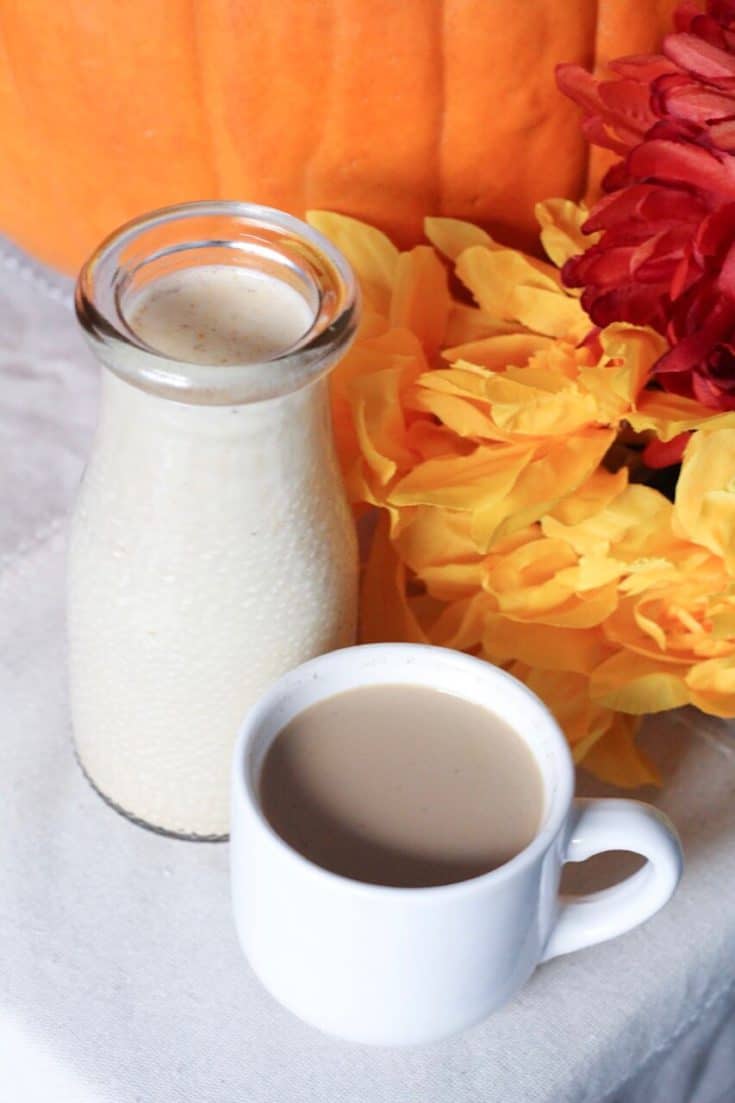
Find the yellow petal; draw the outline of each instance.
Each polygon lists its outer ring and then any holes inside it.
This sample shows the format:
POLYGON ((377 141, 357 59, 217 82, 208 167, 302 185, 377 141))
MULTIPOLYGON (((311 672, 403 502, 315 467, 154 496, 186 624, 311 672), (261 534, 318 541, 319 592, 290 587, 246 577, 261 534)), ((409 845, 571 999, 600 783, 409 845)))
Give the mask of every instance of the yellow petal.
POLYGON ((609 583, 580 601, 557 581, 550 580, 540 586, 502 595, 498 600, 503 613, 516 619, 560 628, 583 629, 594 628, 601 624, 611 615, 617 604, 616 586, 609 583))
POLYGON ((405 425, 401 408, 400 395, 406 370, 400 367, 387 369, 357 378, 350 386, 350 392, 353 397, 353 414, 357 437, 365 460, 385 486, 393 477, 400 467, 409 468, 413 459, 411 453, 405 444, 405 425))
POLYGON ((428 357, 434 357, 442 344, 446 328, 450 304, 446 271, 433 250, 427 246, 418 246, 409 252, 400 254, 395 269, 393 292, 390 308, 390 321, 393 326, 410 329, 419 339, 428 357))
POLYGON ((536 204, 535 215, 541 227, 541 241, 545 251, 555 265, 560 268, 571 257, 582 253, 599 238, 599 234, 585 235, 581 228, 589 213, 584 205, 578 205, 567 199, 553 198, 536 204))
POLYGON ((361 589, 361 599, 360 638, 362 643, 403 641, 410 642, 429 642, 409 606, 406 596, 406 573, 389 540, 389 522, 386 514, 381 514, 373 536, 361 589))
POLYGON ((532 354, 526 365, 521 366, 509 365, 504 373, 507 378, 550 394, 558 393, 575 385, 579 376, 580 367, 590 360, 590 351, 583 347, 578 347, 566 340, 549 340, 547 347, 532 354))
POLYGON ((493 335, 518 332, 520 328, 517 323, 502 322, 476 307, 459 302, 453 301, 451 305, 445 335, 445 340, 448 347, 457 346, 480 340, 493 335))
POLYGON ((370 308, 363 300, 363 305, 360 315, 355 340, 357 343, 381 336, 387 332, 389 327, 388 319, 382 314, 375 310, 370 308))
POLYGON ((356 462, 362 457, 361 446, 355 428, 355 379, 382 371, 386 367, 393 367, 415 365, 415 369, 407 373, 406 379, 412 379, 426 368, 423 351, 414 334, 404 330, 384 330, 368 338, 355 342, 349 352, 330 375, 330 391, 335 440, 342 470, 348 480, 352 493, 356 493, 357 483, 353 477, 356 462))
POLYGON ((496 247, 490 235, 480 228, 470 223, 450 218, 429 217, 424 220, 424 231, 428 239, 437 249, 454 262, 465 250, 473 246, 496 247))
POLYGON ((583 629, 552 626, 537 621, 527 622, 512 619, 502 614, 488 611, 485 618, 485 630, 483 640, 484 653, 495 662, 500 664, 519 659, 533 667, 548 670, 583 673, 588 674, 612 652, 598 627, 583 629))
POLYGON ((513 317, 533 331, 555 337, 582 340, 590 331, 592 327, 589 319, 576 298, 532 287, 518 286, 512 294, 513 310, 513 317))
POLYGON ((682 581, 682 571, 679 565, 664 557, 649 557, 632 561, 627 564, 627 574, 620 584, 620 590, 622 594, 634 597, 654 588, 677 583, 682 581))
POLYGON ((424 418, 419 418, 409 423, 406 440, 409 446, 415 454, 417 463, 437 459, 451 459, 462 458, 470 454, 473 450, 473 445, 469 442, 463 440, 445 426, 424 418))
POLYGON ((540 519, 553 510, 564 496, 573 492, 589 479, 600 463, 614 435, 611 430, 589 430, 576 436, 565 437, 549 445, 530 462, 530 456, 518 471, 517 478, 508 483, 502 495, 488 492, 483 502, 476 503, 473 527, 473 536, 478 547, 487 551, 496 542, 512 532, 540 519))
POLYGON ((524 585, 536 586, 555 579, 558 572, 577 563, 577 557, 563 542, 546 539, 540 535, 536 527, 528 527, 514 543, 504 542, 488 560, 492 576, 489 583, 495 592, 500 593, 513 591, 524 585))
POLYGON ((456 270, 457 275, 471 292, 479 306, 493 317, 514 321, 518 319, 516 299, 517 292, 525 288, 541 291, 563 300, 567 297, 560 289, 558 276, 554 269, 511 249, 493 249, 475 246, 464 251, 457 261, 456 270))
MULTIPOLYGON (((492 407, 492 416, 498 427, 508 433, 536 437, 569 435, 596 422, 597 406, 592 396, 584 393, 576 385, 565 380, 555 389, 543 389, 537 386, 531 372, 521 369, 513 373, 491 375, 486 381, 485 394, 492 407)), ((554 376, 547 376, 544 382, 547 386, 555 382, 554 376)))
POLYGON ((581 384, 595 397, 601 421, 615 422, 634 407, 638 396, 650 376, 653 365, 665 351, 666 345, 662 338, 651 330, 624 324, 612 324, 598 334, 603 353, 598 365, 581 367, 579 376, 581 384))
POLYGON ((561 535, 563 530, 556 528, 554 522, 573 527, 600 512, 622 493, 627 484, 628 470, 624 467, 613 473, 599 466, 577 490, 562 499, 550 514, 541 521, 548 536, 561 535))
POLYGON ((717 640, 735 639, 735 609, 732 605, 728 608, 724 608, 712 614, 711 619, 711 627, 712 637, 717 640))
POLYGON ((400 510, 400 522, 394 527, 393 534, 395 544, 402 558, 420 576, 426 567, 441 564, 461 564, 470 561, 479 562, 481 558, 471 540, 471 515, 467 512, 443 509, 430 506, 418 506, 400 510))
POLYGON ((495 446, 478 446, 471 455, 439 458, 418 465, 395 485, 389 498, 395 505, 431 505, 463 510, 474 510, 486 499, 501 500, 507 495, 521 470, 531 457, 533 448, 523 445, 514 444, 495 446))
POLYGON ((687 445, 677 486, 674 513, 677 529, 691 540, 722 556, 730 572, 735 572, 735 429, 722 429, 709 433, 695 433, 687 445))
POLYGON ((735 716, 735 658, 731 657, 727 659, 711 659, 694 665, 688 673, 686 681, 691 693, 692 703, 709 714, 729 718, 735 716))
POLYGON ((350 217, 325 211, 308 211, 307 222, 330 240, 345 255, 357 274, 366 303, 384 315, 388 314, 399 252, 386 235, 372 227, 350 217))
POLYGON ((419 386, 413 390, 409 400, 412 409, 429 413, 435 416, 446 426, 461 437, 474 439, 479 442, 492 440, 500 442, 510 442, 512 434, 498 429, 488 413, 483 411, 480 405, 468 399, 419 386))
POLYGON ((511 671, 522 678, 533 692, 541 698, 557 719, 576 755, 576 748, 591 738, 597 738, 608 728, 611 721, 610 713, 589 701, 586 678, 580 674, 527 668, 526 664, 519 663, 511 665, 511 671))
POLYGON ((646 390, 641 393, 637 403, 637 410, 629 412, 626 419, 637 433, 652 429, 659 440, 666 442, 685 431, 699 429, 709 432, 724 428, 735 428, 735 410, 716 413, 692 399, 662 391, 646 390))
POLYGON ((415 376, 426 370, 426 364, 420 344, 414 335, 404 330, 390 330, 355 343, 344 358, 339 362, 330 375, 330 388, 332 399, 349 402, 349 389, 354 380, 358 377, 381 371, 387 367, 415 363, 416 367, 415 376))
POLYGON ((583 766, 603 781, 621 788, 636 788, 646 785, 661 785, 660 775, 655 766, 640 748, 636 746, 635 736, 639 722, 637 717, 615 715, 609 730, 596 740, 581 760, 583 766))
POLYGON ((614 562, 589 563, 585 561, 578 562, 573 552, 565 544, 537 537, 511 550, 506 549, 489 557, 485 588, 496 597, 500 611, 512 620, 531 621, 566 628, 589 628, 602 623, 616 606, 617 596, 615 581, 619 568, 614 562))
POLYGON ((636 625, 642 634, 649 637, 660 651, 664 653, 667 649, 667 639, 665 631, 659 623, 645 614, 644 608, 640 603, 636 603, 634 607, 633 614, 636 625))
MULTIPOLYGON (((421 579, 430 594, 438 600, 449 602, 467 598, 477 594, 481 589, 485 571, 481 561, 471 561, 464 563, 448 563, 424 567, 421 572, 421 579)), ((486 593, 485 597, 492 603, 492 597, 486 593)))
POLYGON ((574 592, 579 595, 605 586, 610 582, 618 580, 625 570, 625 565, 620 561, 608 556, 586 556, 582 555, 576 565, 560 570, 557 575, 557 580, 574 592))
POLYGON ((554 516, 543 517, 542 528, 546 534, 567 542, 580 554, 597 555, 609 554, 613 548, 616 559, 630 561, 654 554, 656 537, 663 543, 670 542, 671 503, 654 489, 638 484, 628 486, 599 511, 591 514, 576 524, 564 525, 554 516))
POLYGON ((361 452, 354 422, 352 384, 358 377, 381 371, 390 361, 392 345, 389 337, 384 334, 377 340, 357 341, 330 374, 330 393, 332 408, 332 419, 338 456, 344 474, 352 469, 361 452))
POLYGON ((343 469, 351 470, 357 454, 362 456, 383 484, 387 484, 399 468, 407 469, 413 461, 413 455, 407 442, 402 393, 426 367, 421 347, 413 335, 404 331, 390 331, 377 338, 356 344, 337 369, 331 393, 343 469))
POLYGON ((551 338, 541 335, 523 332, 510 334, 494 335, 444 349, 441 357, 451 362, 468 361, 475 365, 480 365, 493 371, 501 371, 509 365, 521 365, 526 363, 534 354, 547 348, 552 342, 551 338))
POLYGON ((450 602, 431 627, 429 634, 431 642, 435 645, 463 650, 475 649, 481 642, 485 626, 488 609, 492 607, 492 601, 489 595, 480 592, 459 600, 450 602))
POLYGON ((690 693, 679 668, 666 663, 646 658, 636 652, 620 652, 604 662, 593 672, 590 682, 590 689, 593 699, 610 708, 636 715, 664 711, 689 703, 690 693))
POLYGON ((484 401, 488 374, 485 368, 472 363, 464 362, 459 362, 448 368, 437 368, 421 375, 417 381, 420 386, 426 389, 443 393, 476 399, 484 401))

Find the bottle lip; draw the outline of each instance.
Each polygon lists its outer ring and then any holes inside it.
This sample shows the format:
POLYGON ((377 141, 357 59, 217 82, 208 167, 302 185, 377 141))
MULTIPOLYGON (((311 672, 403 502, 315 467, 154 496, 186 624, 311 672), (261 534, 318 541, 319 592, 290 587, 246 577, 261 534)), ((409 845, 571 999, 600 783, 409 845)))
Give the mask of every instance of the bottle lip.
MULTIPOLYGON (((266 400, 297 390, 325 374, 345 353, 356 332, 360 307, 359 291, 352 269, 344 256, 327 238, 298 218, 275 209, 251 203, 221 200, 183 203, 154 210, 122 225, 102 241, 79 271, 75 297, 76 315, 85 335, 100 361, 117 375, 141 389, 183 402, 212 405, 235 404, 266 400), (202 256, 221 256, 228 263, 268 264, 272 272, 280 265, 310 292, 315 320, 300 340, 268 361, 211 365, 172 359, 144 342, 127 324, 123 304, 125 289, 150 265, 179 265, 186 254, 196 259, 199 249, 202 256)), ((209 258, 198 263, 219 263, 209 258)))

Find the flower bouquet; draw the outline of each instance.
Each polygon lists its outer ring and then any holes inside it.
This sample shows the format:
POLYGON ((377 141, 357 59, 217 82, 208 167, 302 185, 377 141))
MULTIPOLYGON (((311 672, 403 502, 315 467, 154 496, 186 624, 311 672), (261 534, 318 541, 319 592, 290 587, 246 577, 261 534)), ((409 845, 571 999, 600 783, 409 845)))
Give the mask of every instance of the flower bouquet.
POLYGON ((402 253, 379 231, 344 216, 314 211, 310 221, 344 250, 359 276, 366 308, 356 343, 333 377, 333 410, 339 453, 349 492, 357 510, 378 510, 362 586, 363 639, 424 641, 473 652, 513 672, 545 700, 563 726, 577 759, 605 779, 624 787, 656 782, 656 771, 634 742, 642 715, 691 704, 715 716, 735 714, 735 2, 710 0, 706 14, 686 2, 659 55, 615 60, 609 79, 597 80, 577 66, 559 66, 559 86, 583 107, 585 135, 614 156, 590 211, 565 199, 549 199, 536 207, 545 260, 506 247, 472 224, 451 219, 426 219, 426 243, 402 253))

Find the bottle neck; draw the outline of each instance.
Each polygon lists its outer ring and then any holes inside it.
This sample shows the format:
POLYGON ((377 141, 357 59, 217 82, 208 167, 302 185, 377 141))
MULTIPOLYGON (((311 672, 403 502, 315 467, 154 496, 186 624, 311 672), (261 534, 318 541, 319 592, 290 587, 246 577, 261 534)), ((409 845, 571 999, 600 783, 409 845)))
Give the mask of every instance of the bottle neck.
POLYGON ((182 402, 138 387, 106 368, 102 374, 98 436, 103 438, 110 434, 117 438, 122 433, 127 437, 154 436, 166 441, 191 438, 226 443, 255 441, 270 453, 284 450, 304 452, 318 446, 320 441, 327 440, 331 448, 331 428, 327 378, 321 377, 294 391, 258 402, 210 405, 182 402))

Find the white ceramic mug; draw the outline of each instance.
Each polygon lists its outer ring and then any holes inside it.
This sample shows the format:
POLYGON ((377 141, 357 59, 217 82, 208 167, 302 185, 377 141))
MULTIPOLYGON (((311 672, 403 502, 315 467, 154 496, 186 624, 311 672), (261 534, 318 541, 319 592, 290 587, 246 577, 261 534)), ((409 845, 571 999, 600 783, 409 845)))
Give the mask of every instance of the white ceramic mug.
POLYGON ((354 1041, 382 1044, 413 1044, 439 1039, 474 1024, 507 1001, 528 979, 541 961, 617 936, 648 919, 669 900, 681 875, 682 857, 677 835, 668 820, 653 807, 626 799, 573 801, 574 771, 566 741, 545 705, 518 680, 485 662, 453 651, 420 645, 386 644, 350 648, 320 656, 280 678, 247 715, 234 752, 231 830, 231 882, 236 925, 244 952, 265 987, 297 1016, 326 1032, 354 1041), (258 804, 258 775, 269 744, 296 714, 323 699, 354 687, 397 683, 428 686, 480 704, 507 721, 531 748, 544 779, 545 806, 541 828, 526 849, 500 868, 470 880, 429 888, 385 887, 351 880, 322 869, 292 849, 268 824, 258 804), (558 885, 564 862, 582 861, 599 852, 623 849, 644 855, 647 865, 622 883, 589 897, 559 898, 558 885))

